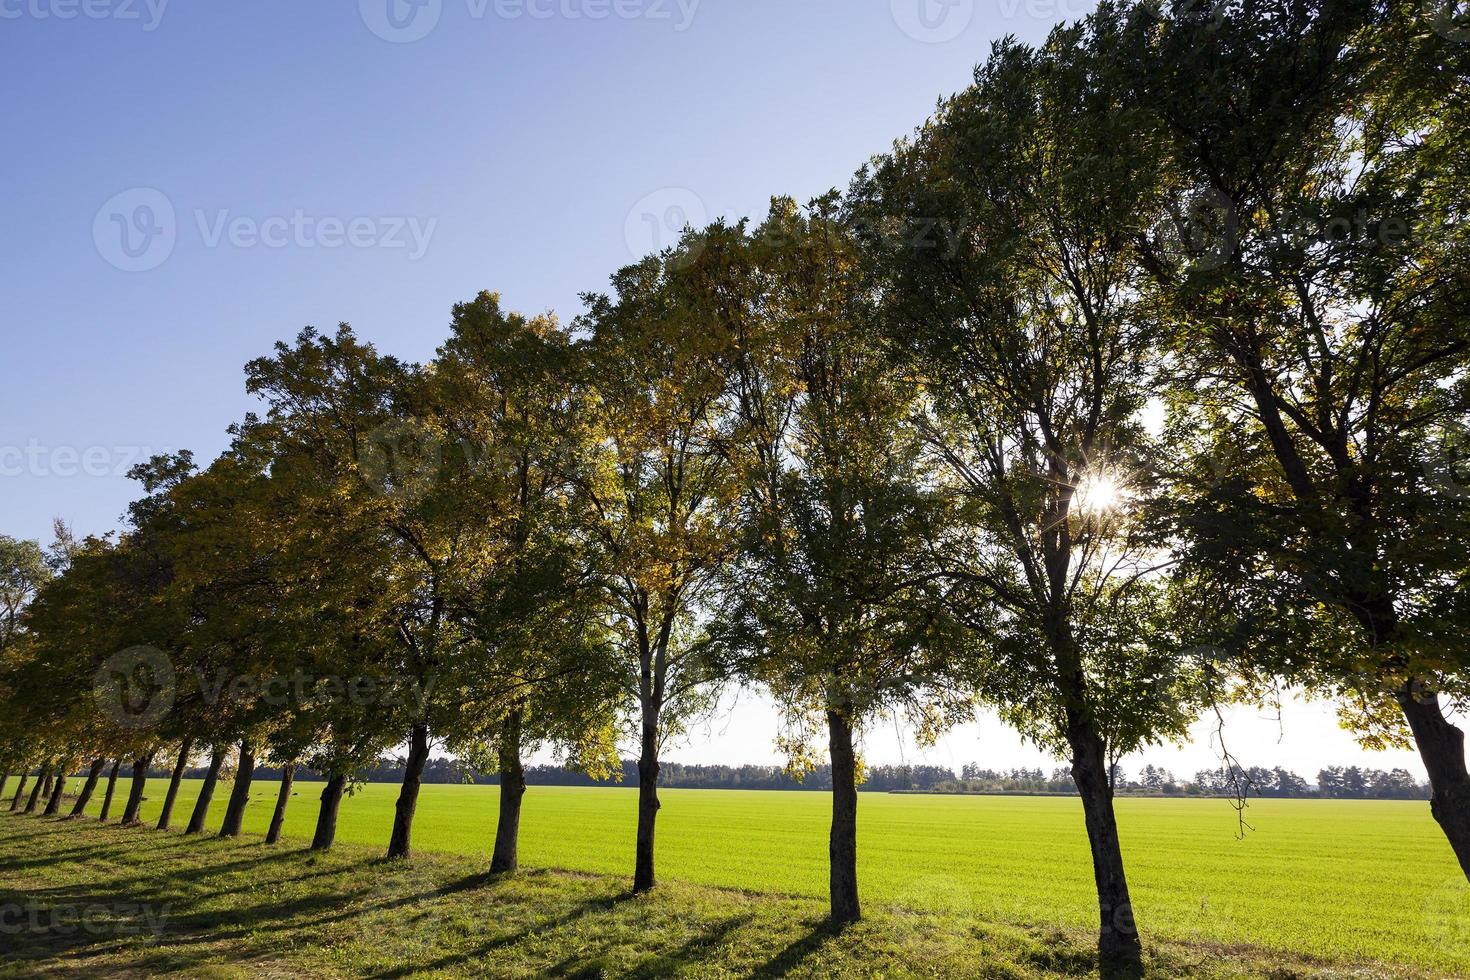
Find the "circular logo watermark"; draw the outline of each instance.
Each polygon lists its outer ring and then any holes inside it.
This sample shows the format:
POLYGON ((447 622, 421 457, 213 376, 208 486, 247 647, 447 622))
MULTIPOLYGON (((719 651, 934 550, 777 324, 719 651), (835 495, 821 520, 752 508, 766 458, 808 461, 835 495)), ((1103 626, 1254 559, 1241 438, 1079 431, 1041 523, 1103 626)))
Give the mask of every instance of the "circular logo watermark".
POLYGON ((1470 4, 1463 0, 1421 0, 1421 15, 1435 33, 1452 42, 1462 43, 1470 40, 1470 4))
POLYGON ((630 209, 625 220, 625 243, 631 256, 638 259, 683 244, 692 250, 674 259, 686 263, 699 253, 698 238, 691 242, 683 235, 686 229, 701 229, 707 222, 707 212, 703 200, 691 189, 674 187, 661 189, 644 196, 630 209))
POLYGON ((176 694, 175 675, 172 663, 162 651, 150 646, 134 646, 115 653, 100 667, 94 680, 94 695, 103 714, 122 727, 137 729, 148 728, 157 725, 173 706, 176 694))
POLYGON ((1470 883, 1462 876, 1454 876, 1446 880, 1429 893, 1422 906, 1422 920, 1426 939, 1430 944, 1447 948, 1463 948, 1470 943, 1470 883))
POLYGON ((943 43, 953 40, 965 31, 973 20, 975 9, 975 0, 889 0, 894 23, 910 38, 925 43, 943 43))
POLYGON ((1470 432, 1457 423, 1447 423, 1440 427, 1435 442, 1438 447, 1437 455, 1424 459, 1422 467, 1427 482, 1436 491, 1446 496, 1459 499, 1470 499, 1470 432))
POLYGON ((362 21, 375 36, 392 43, 410 43, 420 40, 433 31, 439 22, 442 12, 442 0, 359 0, 359 10, 362 21))
POLYGON ((93 239, 99 255, 115 268, 127 272, 140 272, 152 270, 163 264, 174 251, 178 231, 175 210, 169 198, 159 190, 151 188, 131 188, 113 196, 95 214, 93 226, 93 239))
POLYGON ((393 419, 368 433, 359 447, 358 466, 364 481, 379 492, 407 500, 421 499, 431 490, 438 477, 442 460, 442 441, 436 433, 417 418, 393 419))
POLYGON ((1190 193, 1170 208, 1170 212, 1155 225, 1151 237, 1156 248, 1174 265, 1182 270, 1209 271, 1222 267, 1234 253, 1238 243, 1238 225, 1236 207, 1225 194, 1212 187, 1190 193))

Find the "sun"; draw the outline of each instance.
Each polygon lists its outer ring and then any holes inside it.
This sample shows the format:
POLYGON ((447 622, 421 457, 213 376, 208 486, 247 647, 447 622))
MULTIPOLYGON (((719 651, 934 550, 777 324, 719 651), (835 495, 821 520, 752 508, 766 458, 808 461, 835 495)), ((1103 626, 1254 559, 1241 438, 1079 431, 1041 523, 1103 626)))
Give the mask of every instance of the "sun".
POLYGON ((1127 497, 1120 481, 1111 473, 1104 470, 1086 474, 1075 487, 1073 505, 1078 512, 1085 515, 1098 516, 1123 509, 1127 502, 1127 497))

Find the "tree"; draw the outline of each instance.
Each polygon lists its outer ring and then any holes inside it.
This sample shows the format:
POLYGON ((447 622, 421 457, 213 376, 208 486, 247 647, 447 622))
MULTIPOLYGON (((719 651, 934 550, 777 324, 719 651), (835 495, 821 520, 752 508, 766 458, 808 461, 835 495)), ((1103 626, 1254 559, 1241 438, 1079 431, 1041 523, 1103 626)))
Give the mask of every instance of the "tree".
POLYGON ((465 514, 464 524, 480 539, 480 560, 466 563, 451 586, 450 614, 468 639, 458 674, 463 680, 449 744, 464 759, 483 762, 499 772, 500 806, 490 871, 500 873, 516 870, 521 802, 526 786, 522 756, 541 741, 555 742, 579 769, 604 777, 617 765, 615 727, 621 678, 605 632, 597 617, 597 581, 590 571, 584 532, 587 524, 571 491, 588 449, 587 407, 576 383, 576 352, 569 334, 550 317, 529 318, 502 310, 496 294, 485 293, 453 309, 451 337, 440 350, 424 392, 423 410, 445 436, 442 505, 465 514))
POLYGON ((51 575, 44 553, 37 542, 17 539, 0 533, 0 656, 19 637, 22 627, 22 616, 26 607, 51 575))
POLYGON ((1040 50, 1003 41, 976 74, 975 86, 941 106, 937 118, 857 182, 859 212, 885 278, 895 342, 911 356, 929 399, 917 422, 932 451, 937 475, 962 502, 943 549, 976 650, 974 684, 1003 717, 1040 745, 1068 755, 1085 814, 1099 904, 1099 951, 1106 970, 1136 962, 1140 949, 1113 808, 1112 762, 1161 738, 1185 738, 1197 692, 1160 573, 1169 555, 1141 474, 1157 467, 1156 452, 1138 418, 1151 388, 1156 325, 1140 296, 1136 243, 1143 203, 1153 196, 1157 170, 1148 144, 1134 140, 1134 118, 1119 109, 1120 82, 1113 49, 1122 21, 1107 7, 1083 25, 1057 29, 1040 50))
POLYGON ((1185 234, 1148 236, 1146 252, 1181 373, 1173 397, 1180 428, 1207 433, 1191 458, 1197 478, 1180 505, 1192 565, 1234 590, 1235 605, 1281 637, 1248 651, 1242 667, 1339 697, 1347 720, 1369 747, 1416 744, 1433 785, 1432 812, 1470 877, 1470 786, 1461 731, 1446 717, 1446 705, 1470 693, 1464 551, 1470 536, 1470 501, 1455 477, 1470 450, 1470 338, 1464 327, 1470 306, 1463 214, 1467 204, 1465 51, 1390 3, 1277 0, 1247 5, 1210 4, 1136 33, 1135 97, 1142 132, 1157 133, 1169 156, 1163 168, 1174 201, 1210 202, 1165 225, 1185 234))
MULTIPOLYGON (((344 323, 331 338, 304 330, 293 345, 277 344, 273 357, 256 359, 247 366, 248 390, 267 399, 268 416, 246 432, 251 438, 268 440, 275 459, 285 459, 312 472, 318 481, 315 496, 337 511, 339 521, 312 529, 333 536, 339 553, 351 553, 361 577, 333 576, 345 609, 351 609, 361 638, 379 651, 366 663, 391 667, 388 689, 417 696, 376 698, 383 722, 400 724, 407 737, 408 755, 387 856, 408 857, 421 777, 443 701, 431 696, 455 658, 461 636, 447 609, 449 588, 464 563, 479 561, 479 539, 467 532, 464 512, 442 505, 436 491, 441 471, 440 436, 402 409, 417 381, 417 369, 378 354, 370 345, 359 342, 344 323)), ((372 669, 340 680, 377 687, 385 679, 372 669)))
MULTIPOLYGON (((17 704, 16 675, 22 662, 35 654, 20 649, 26 608, 50 577, 50 570, 38 543, 0 535, 0 699, 17 704)), ((13 770, 25 771, 33 752, 26 728, 14 712, 6 712, 11 716, 0 721, 0 773, 9 773, 13 770)))
POLYGON ((791 200, 778 199, 749 243, 742 242, 743 228, 711 230, 699 263, 715 266, 711 303, 731 321, 733 401, 738 405, 744 494, 743 550, 729 590, 736 633, 752 653, 745 671, 770 688, 783 707, 790 730, 785 742, 798 772, 813 765, 806 753, 813 734, 825 727, 832 770, 833 801, 829 851, 831 920, 841 925, 860 918, 856 858, 857 784, 862 778, 854 737, 880 713, 904 708, 929 736, 947 721, 943 708, 965 699, 943 697, 953 626, 946 614, 927 542, 941 505, 921 470, 921 446, 908 423, 918 392, 878 343, 858 249, 832 195, 802 213, 791 200), (741 275, 735 255, 743 247, 752 255, 741 275))
POLYGON ((680 301, 682 255, 698 244, 686 241, 681 248, 624 269, 613 277, 614 296, 586 296, 589 309, 581 325, 591 336, 580 349, 593 435, 589 460, 576 470, 575 489, 591 516, 588 533, 599 574, 602 617, 618 651, 625 683, 636 706, 639 753, 639 800, 634 892, 646 892, 655 884, 654 845, 660 748, 690 716, 709 706, 711 685, 726 676, 727 669, 715 660, 700 618, 714 603, 719 574, 735 547, 737 482, 728 449, 732 419, 727 407, 722 342, 712 324, 696 319, 680 301))

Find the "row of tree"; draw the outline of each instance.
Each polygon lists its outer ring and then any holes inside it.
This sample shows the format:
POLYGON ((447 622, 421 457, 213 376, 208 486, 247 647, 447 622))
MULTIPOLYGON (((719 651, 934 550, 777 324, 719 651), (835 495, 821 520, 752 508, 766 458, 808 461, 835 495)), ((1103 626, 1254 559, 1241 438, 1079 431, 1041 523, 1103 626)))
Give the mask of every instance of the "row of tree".
POLYGON ((494 869, 514 869, 525 753, 544 742, 593 775, 616 773, 620 738, 637 745, 639 794, 634 890, 653 887, 660 750, 732 680, 762 687, 785 709, 780 741, 797 773, 812 768, 823 744, 832 781, 830 915, 839 924, 859 917, 855 833, 862 729, 897 712, 926 740, 984 703, 1034 743, 1069 760, 1096 871, 1102 960, 1133 962, 1140 948, 1113 807, 1115 761, 1152 743, 1182 737, 1202 709, 1235 698, 1268 698, 1284 682, 1336 700, 1367 745, 1416 744, 1430 779, 1433 815, 1470 875, 1470 777, 1449 706, 1467 693, 1469 493, 1462 486, 1470 376, 1466 46, 1413 3, 1387 0, 1194 0, 1172 6, 1110 3, 1034 48, 1006 39, 924 126, 835 192, 803 206, 777 197, 764 220, 688 229, 677 246, 620 271, 572 325, 510 313, 488 292, 454 308, 446 341, 423 366, 383 355, 344 326, 327 335, 308 330, 247 366, 247 387, 265 406, 233 427, 230 448, 202 470, 187 453, 150 460, 123 532, 58 547, 51 576, 6 593, 0 769, 90 767, 85 795, 113 758, 142 775, 165 750, 179 772, 207 753, 206 801, 232 753, 239 762, 221 834, 237 834, 257 758, 327 774, 314 846, 330 845, 343 790, 390 747, 408 745, 389 854, 409 855, 416 799, 433 742, 501 778, 494 869))

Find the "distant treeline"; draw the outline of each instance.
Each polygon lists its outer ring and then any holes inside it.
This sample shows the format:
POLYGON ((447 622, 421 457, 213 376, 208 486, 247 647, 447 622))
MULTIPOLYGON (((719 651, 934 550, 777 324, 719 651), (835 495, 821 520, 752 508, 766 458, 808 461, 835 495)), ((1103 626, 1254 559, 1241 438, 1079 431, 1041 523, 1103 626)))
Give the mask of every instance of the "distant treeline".
MULTIPOLYGON (((1243 790, 1249 796, 1284 798, 1387 799, 1429 799, 1429 788, 1403 769, 1387 771, 1357 767, 1329 767, 1319 771, 1315 784, 1284 768, 1243 767, 1198 771, 1191 779, 1181 780, 1165 769, 1146 764, 1133 778, 1119 767, 1114 770, 1115 791, 1127 795, 1216 797, 1236 795, 1243 790)), ((968 794, 1041 794, 1076 795, 1075 785, 1067 768, 991 770, 965 763, 958 773, 948 767, 929 765, 884 765, 868 767, 861 789, 874 792, 918 792, 968 794)), ((779 766, 688 765, 660 762, 660 785, 673 788, 831 791, 831 767, 819 766, 800 781, 779 766)), ((572 786, 637 786, 637 760, 624 759, 621 778, 600 782, 556 764, 526 766, 526 778, 529 785, 572 786)), ((497 785, 500 779, 495 773, 467 773, 456 760, 443 758, 427 761, 423 777, 424 783, 497 785)), ((404 774, 401 761, 386 758, 357 775, 365 782, 398 783, 404 774)), ((280 771, 263 765, 255 770, 255 778, 276 779, 280 771)), ((297 769, 297 779, 325 779, 309 770, 297 769)), ((203 768, 188 772, 194 779, 204 776, 203 768)), ((166 777, 170 773, 160 770, 152 775, 166 777)))
MULTIPOLYGON (((1296 773, 1280 768, 1234 767, 1199 771, 1190 779, 1181 780, 1165 769, 1146 764, 1134 778, 1115 766, 1113 776, 1116 792, 1132 795, 1185 796, 1234 796, 1243 793, 1250 796, 1285 798, 1393 799, 1429 799, 1431 790, 1403 769, 1384 770, 1335 766, 1319 770, 1315 785, 1296 773)), ((1075 794, 1076 790, 1068 768, 1054 768, 1049 774, 1040 769, 989 770, 967 763, 957 777, 943 779, 931 787, 918 786, 914 789, 956 793, 1020 793, 1075 794)))

